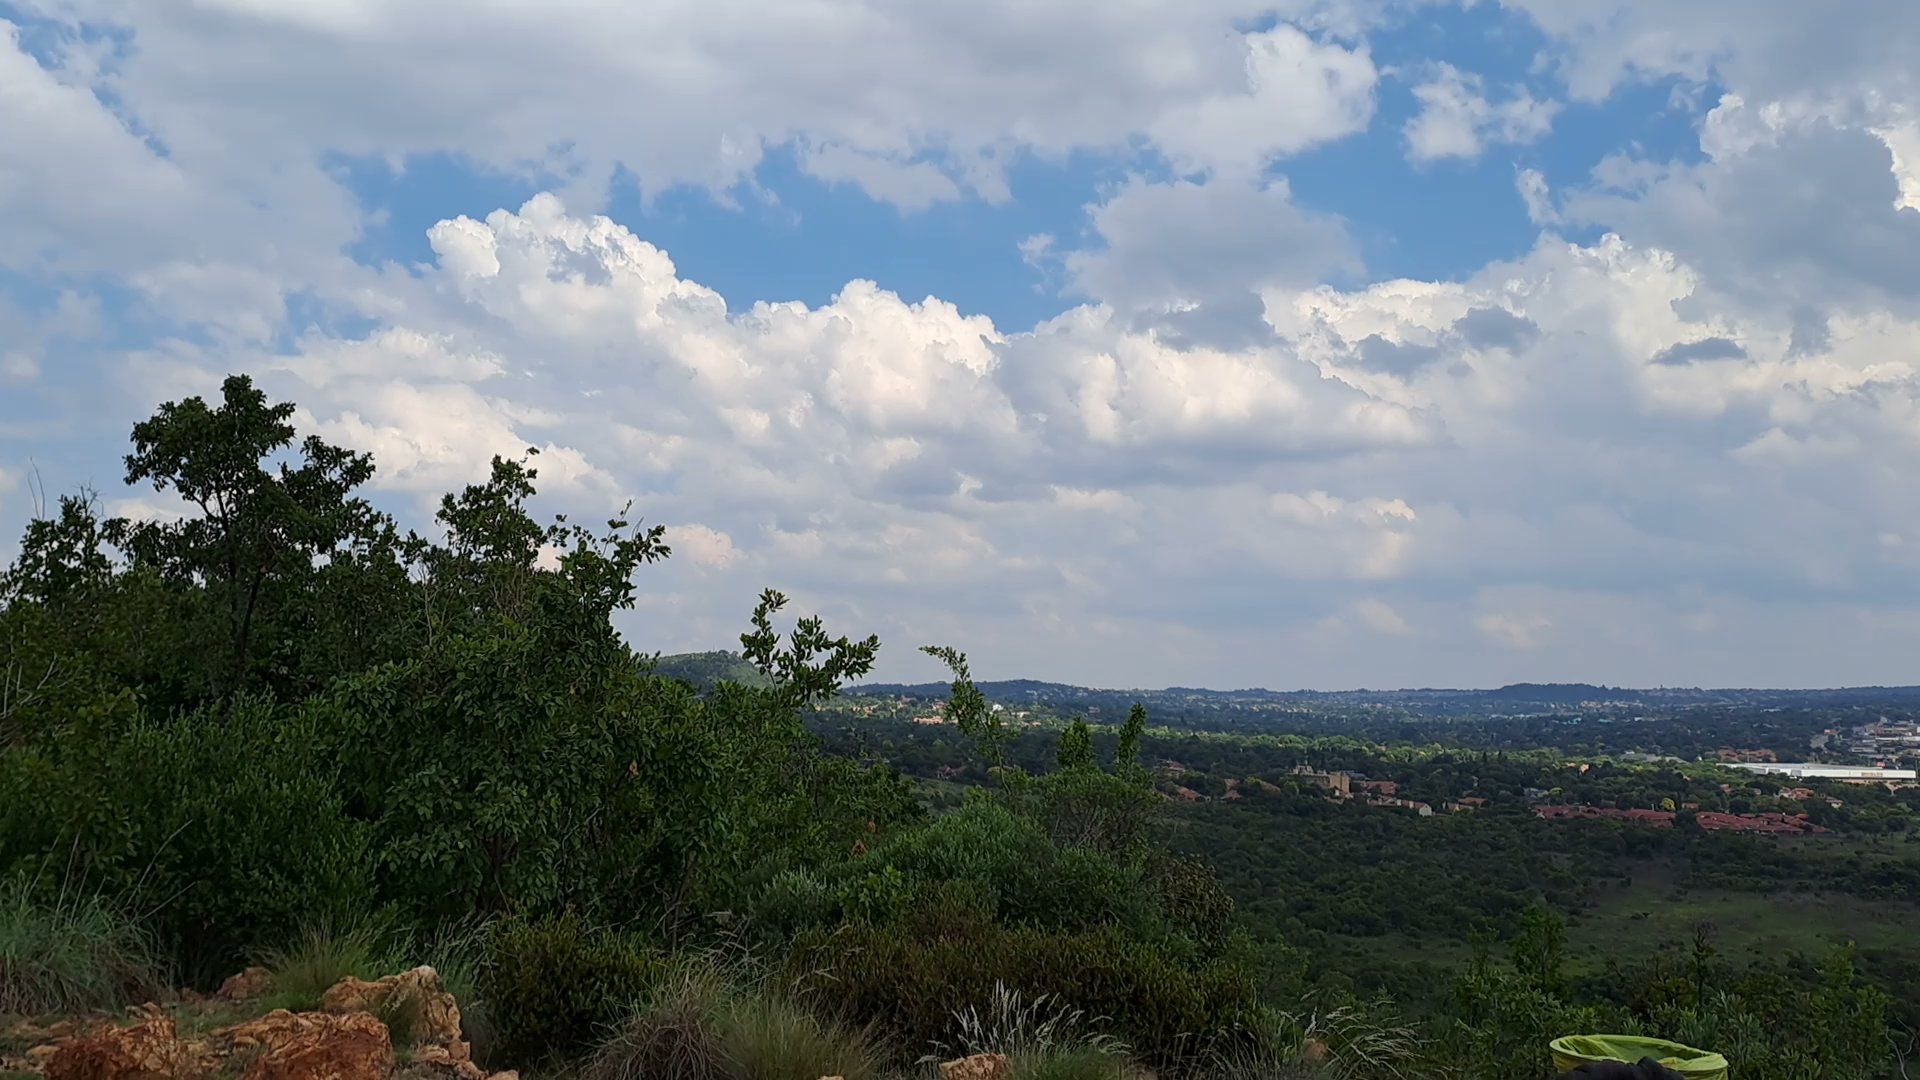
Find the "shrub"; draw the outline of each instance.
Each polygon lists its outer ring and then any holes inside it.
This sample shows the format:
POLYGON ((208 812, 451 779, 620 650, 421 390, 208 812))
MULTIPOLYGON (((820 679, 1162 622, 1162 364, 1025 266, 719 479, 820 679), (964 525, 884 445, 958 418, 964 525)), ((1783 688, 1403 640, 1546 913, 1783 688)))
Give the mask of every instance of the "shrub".
POLYGON ((145 934, 124 914, 97 896, 63 894, 48 901, 37 899, 29 881, 19 878, 0 887, 0 1014, 37 1014, 108 1009, 147 999, 164 984, 160 964, 145 934))
POLYGON ((809 1080, 828 1075, 863 1080, 878 1074, 880 1053, 865 1033, 817 1016, 793 1000, 741 979, 699 958, 681 958, 603 1043, 585 1070, 589 1080, 641 1080, 653 1077, 673 1077, 688 1080, 809 1080))
POLYGON ((145 717, 96 723, 88 717, 65 728, 9 799, 40 823, 17 819, 0 843, 37 836, 36 848, 0 851, 0 865, 69 862, 86 887, 144 910, 157 943, 174 953, 191 981, 208 984, 229 973, 252 948, 288 940, 317 918, 345 918, 372 908, 364 830, 348 819, 326 768, 316 762, 311 724, 264 702, 242 700, 229 709, 212 708, 162 720, 145 717))
POLYGON ((887 1035, 907 1046, 957 1045, 966 1034, 957 1015, 969 1005, 990 1000, 999 984, 1030 998, 1046 994, 1083 1011, 1098 1027, 1127 1042, 1150 1061, 1171 1061, 1205 1033, 1241 1024, 1254 1010, 1252 979, 1243 966, 1226 959, 1186 963, 1161 945, 1132 938, 1113 928, 1067 933, 955 920, 938 936, 919 935, 909 923, 885 928, 850 924, 830 933, 816 931, 798 938, 789 959, 790 972, 802 988, 845 1009, 849 1019, 877 1023, 887 1035))
POLYGON ((914 906, 904 894, 895 898, 889 911, 872 903, 890 870, 910 894, 939 885, 964 881, 976 887, 997 920, 1060 930, 1079 930, 1114 925, 1145 931, 1157 921, 1150 893, 1138 869, 1091 847, 1062 846, 1049 837, 1042 825, 1006 806, 978 799, 957 811, 895 835, 841 871, 840 900, 845 914, 877 922, 914 906))
POLYGON ((496 927, 491 934, 490 956, 481 980, 481 996, 487 1002, 500 1056, 511 1061, 532 1063, 560 1056, 577 1056, 587 1051, 638 1002, 644 999, 664 975, 667 967, 660 954, 627 936, 590 928, 572 915, 539 921, 512 920, 496 927))

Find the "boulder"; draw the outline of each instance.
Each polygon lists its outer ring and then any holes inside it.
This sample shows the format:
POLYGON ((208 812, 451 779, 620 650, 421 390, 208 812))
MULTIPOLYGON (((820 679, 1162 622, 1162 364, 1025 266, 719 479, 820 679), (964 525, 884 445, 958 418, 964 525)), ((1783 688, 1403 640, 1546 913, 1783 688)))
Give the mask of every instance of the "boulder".
POLYGON ((487 1080, 488 1074, 469 1058, 456 1058, 447 1046, 429 1043, 419 1046, 413 1053, 409 1064, 416 1070, 425 1070, 437 1076, 446 1077, 456 1080, 487 1080))
POLYGON ((222 1001, 243 1001, 263 997, 273 992, 274 984, 272 973, 264 967, 253 966, 227 978, 215 995, 222 1001))
POLYGON ((215 1036, 226 1043, 232 1063, 245 1062, 241 1080, 387 1080, 394 1068, 394 1056, 386 1026, 370 1014, 293 1013, 278 1009, 261 1018, 225 1029, 215 1036))
POLYGON ((196 1073, 191 1050, 178 1039, 172 1019, 151 1003, 134 1010, 135 1021, 125 1027, 106 1024, 66 1040, 44 1059, 47 1080, 171 1080, 196 1073))
POLYGON ((986 1053, 973 1055, 941 1063, 938 1067, 940 1080, 1010 1080, 1010 1067, 1007 1055, 986 1053))
POLYGON ((126 1026, 102 1024, 64 1042, 44 1058, 48 1080, 171 1080, 196 1073, 191 1049, 181 1043, 173 1027, 173 1017, 169 1017, 156 1005, 141 1005, 132 1010, 133 1023, 126 1026))
POLYGON ((335 1014, 374 1013, 392 1020, 402 1041, 443 1049, 444 1055, 428 1054, 436 1060, 460 1063, 470 1062, 470 1049, 462 1037, 460 1013, 454 995, 446 991, 437 972, 431 966, 422 966, 370 982, 349 976, 328 989, 321 1000, 322 1011, 335 1014))

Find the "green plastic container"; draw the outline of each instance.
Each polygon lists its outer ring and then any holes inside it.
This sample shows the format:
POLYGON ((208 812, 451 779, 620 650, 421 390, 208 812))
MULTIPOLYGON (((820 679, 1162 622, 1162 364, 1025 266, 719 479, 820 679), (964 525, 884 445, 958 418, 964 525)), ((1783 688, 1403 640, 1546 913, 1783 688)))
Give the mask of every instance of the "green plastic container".
POLYGON ((1576 1035, 1555 1039, 1549 1044, 1556 1071, 1565 1072, 1584 1064, 1600 1061, 1621 1061, 1631 1063, 1650 1057, 1689 1080, 1724 1080, 1728 1075, 1728 1063, 1722 1055, 1659 1039, 1617 1035, 1576 1035))

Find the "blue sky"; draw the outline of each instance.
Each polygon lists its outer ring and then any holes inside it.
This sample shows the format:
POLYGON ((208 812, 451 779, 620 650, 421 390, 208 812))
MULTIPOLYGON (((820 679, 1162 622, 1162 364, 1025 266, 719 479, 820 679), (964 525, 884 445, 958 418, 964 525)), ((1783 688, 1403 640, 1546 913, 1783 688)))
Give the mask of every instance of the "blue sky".
POLYGON ((1920 504, 1906 482, 1920 427, 1914 324, 1920 245, 1920 94, 1909 66, 1920 17, 1893 0, 1830 12, 1795 3, 1487 0, 1218 0, 1122 10, 1078 0, 1013 4, 647 6, 215 0, 189 8, 98 0, 0 0, 0 500, 0 537, 15 537, 45 489, 91 485, 116 513, 179 513, 164 497, 117 484, 126 429, 160 401, 210 390, 227 371, 251 371, 326 437, 376 452, 381 500, 410 522, 499 453, 541 446, 551 510, 594 511, 631 499, 678 538, 626 627, 638 645, 672 651, 731 642, 758 587, 779 585, 847 631, 881 633, 885 677, 928 674, 912 645, 940 640, 971 651, 981 672, 1105 684, 1480 685, 1530 678, 1681 684, 1909 682, 1920 631, 1920 504))

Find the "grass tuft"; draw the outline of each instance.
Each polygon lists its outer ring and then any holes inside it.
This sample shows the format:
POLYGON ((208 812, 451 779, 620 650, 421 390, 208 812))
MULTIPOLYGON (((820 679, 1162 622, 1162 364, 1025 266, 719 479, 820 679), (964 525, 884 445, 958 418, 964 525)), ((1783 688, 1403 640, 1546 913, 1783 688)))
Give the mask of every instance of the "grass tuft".
POLYGON ((849 1080, 869 1080, 881 1073, 882 1053, 867 1030, 853 1028, 814 1013, 787 996, 751 990, 733 999, 724 1017, 723 1038, 736 1080, 815 1080, 823 1076, 839 1076, 849 1080))
POLYGON ((958 1056, 982 1053, 998 1053, 1013 1056, 1024 1055, 1039 1061, 1052 1051, 1083 1051, 1123 1060, 1129 1049, 1122 1041, 1092 1030, 1101 1020, 1088 1020, 1083 1011, 1060 1002, 1053 995, 1041 994, 1030 998, 998 981, 987 1002, 956 1011, 954 1016, 959 1035, 957 1046, 939 1046, 937 1056, 958 1056))
POLYGON ((98 896, 63 893, 49 902, 37 898, 27 880, 16 880, 0 887, 0 1014, 35 1015, 111 1009, 151 999, 165 986, 162 965, 150 941, 133 920, 98 896))
POLYGON ((772 992, 762 984, 703 958, 678 962, 605 1041, 588 1066, 586 1080, 630 1080, 666 1076, 696 1080, 812 1080, 824 1076, 839 1076, 849 1080, 872 1080, 881 1073, 882 1052, 868 1033, 822 1017, 788 996, 772 992))
POLYGON ((275 1007, 297 1010, 317 1008, 326 991, 347 975, 370 980, 389 973, 396 961, 382 926, 366 921, 343 924, 324 921, 306 926, 291 947, 263 952, 259 961, 273 973, 274 992, 268 1002, 275 1007))
POLYGON ((733 1073, 721 1029, 732 989, 720 973, 703 964, 680 964, 664 977, 603 1044, 586 1069, 587 1080, 631 1080, 667 1076, 692 1080, 722 1080, 733 1073))
POLYGON ((1011 1080, 1125 1080, 1134 1075, 1128 1059, 1109 1050, 1084 1045, 1075 1047, 1057 1046, 1049 1049, 1024 1051, 1011 1056, 1009 1061, 1011 1080))
POLYGON ((1341 1080, 1407 1080, 1419 1074, 1424 1047, 1416 1032, 1384 1006, 1362 1007, 1344 1005, 1322 1010, 1311 1007, 1292 1012, 1271 1010, 1250 1041, 1213 1055, 1208 1073, 1232 1080, 1268 1080, 1272 1078, 1319 1075, 1341 1080))

